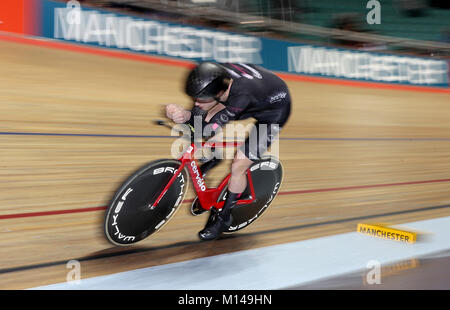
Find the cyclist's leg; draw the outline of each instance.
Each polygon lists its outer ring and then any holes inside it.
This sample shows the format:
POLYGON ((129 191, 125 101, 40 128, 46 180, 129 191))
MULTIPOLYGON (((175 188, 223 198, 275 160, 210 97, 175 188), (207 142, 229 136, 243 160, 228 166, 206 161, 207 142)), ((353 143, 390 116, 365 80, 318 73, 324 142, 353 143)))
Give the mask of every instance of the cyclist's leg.
POLYGON ((222 208, 218 213, 211 213, 211 216, 203 230, 199 232, 200 238, 204 240, 213 240, 219 237, 223 232, 229 228, 233 221, 231 213, 232 209, 237 202, 240 196, 247 186, 247 181, 246 172, 253 162, 244 155, 241 150, 238 150, 231 167, 231 174, 226 199, 222 208))
POLYGON ((290 104, 288 101, 281 109, 273 110, 263 111, 255 115, 258 121, 253 126, 245 142, 237 151, 231 167, 231 175, 228 187, 228 192, 227 199, 223 208, 224 215, 228 215, 241 194, 245 191, 247 184, 246 170, 252 165, 255 160, 261 159, 264 154, 278 136, 280 129, 286 122, 290 113, 290 104))
POLYGON ((278 135, 280 128, 284 125, 288 118, 290 113, 290 102, 284 108, 277 111, 269 111, 272 113, 262 113, 261 118, 252 129, 244 144, 237 151, 231 167, 231 175, 228 187, 227 197, 223 207, 218 213, 213 215, 215 217, 208 221, 206 226, 199 234, 200 238, 204 240, 212 240, 218 238, 222 232, 228 229, 232 223, 232 217, 231 213, 232 209, 236 204, 242 192, 246 189, 247 183, 246 171, 250 167, 254 160, 261 158, 273 141, 278 135), (265 116, 271 116, 274 122, 264 120, 265 116))
MULTIPOLYGON (((203 230, 199 232, 199 237, 204 240, 213 240, 219 237, 223 232, 229 228, 233 221, 231 212, 233 207, 235 206, 242 193, 246 189, 247 181, 246 170, 252 165, 253 161, 249 158, 250 154, 260 154, 256 149, 259 143, 250 143, 254 136, 259 137, 258 131, 260 126, 252 127, 252 131, 246 141, 240 149, 238 149, 231 165, 231 172, 226 199, 222 208, 219 213, 211 213, 211 216, 203 230)), ((261 150, 263 153, 265 150, 261 150)))
POLYGON ((249 159, 245 155, 240 149, 238 149, 232 164, 231 167, 231 174, 228 186, 227 196, 223 207, 219 215, 223 221, 228 222, 230 221, 231 213, 233 207, 235 206, 241 195, 247 187, 247 177, 246 172, 253 163, 253 161, 249 159))
POLYGON ((245 189, 247 185, 246 171, 254 162, 248 158, 242 150, 238 149, 234 159, 231 166, 231 174, 228 187, 228 190, 232 192, 237 194, 242 193, 245 189))

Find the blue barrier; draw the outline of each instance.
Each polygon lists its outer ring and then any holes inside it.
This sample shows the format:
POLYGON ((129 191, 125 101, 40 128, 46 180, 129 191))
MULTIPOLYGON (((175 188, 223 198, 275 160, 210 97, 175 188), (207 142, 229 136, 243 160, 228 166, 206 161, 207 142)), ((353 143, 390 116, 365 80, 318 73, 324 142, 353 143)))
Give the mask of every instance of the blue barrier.
POLYGON ((428 86, 448 87, 448 64, 444 60, 407 56, 402 56, 345 49, 328 48, 221 31, 212 29, 146 19, 88 8, 68 7, 64 3, 42 0, 42 36, 55 39, 78 42, 83 44, 128 50, 141 53, 199 61, 211 60, 219 62, 236 62, 260 64, 271 70, 306 75, 339 78, 352 80, 428 86))

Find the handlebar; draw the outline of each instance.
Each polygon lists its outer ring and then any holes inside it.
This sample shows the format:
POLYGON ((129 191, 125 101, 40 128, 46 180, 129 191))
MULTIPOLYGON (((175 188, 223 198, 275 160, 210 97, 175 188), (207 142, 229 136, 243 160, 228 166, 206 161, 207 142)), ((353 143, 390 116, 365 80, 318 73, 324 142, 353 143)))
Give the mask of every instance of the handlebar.
MULTIPOLYGON (((192 126, 188 125, 192 134, 189 136, 184 135, 180 138, 183 138, 194 143, 194 142, 199 143, 203 147, 213 148, 218 147, 230 147, 228 146, 236 147, 240 146, 243 142, 244 141, 223 142, 216 141, 196 142, 195 140, 194 129, 192 126)), ((155 125, 162 126, 166 127, 172 130, 173 126, 169 125, 165 120, 154 120, 153 122, 155 125)), ((179 124, 174 124, 177 125, 179 124)))
MULTIPOLYGON (((152 122, 156 125, 163 126, 171 130, 172 130, 174 126, 169 125, 165 120, 158 119, 160 120, 155 120, 152 122)), ((190 134, 188 138, 185 134, 181 137, 191 141, 192 142, 194 142, 194 138, 196 137, 194 134, 194 129, 191 125, 187 125, 188 126, 190 130, 190 134)), ((174 124, 177 125, 183 125, 183 124, 174 124)), ((184 124, 185 125, 187 124, 184 124)))

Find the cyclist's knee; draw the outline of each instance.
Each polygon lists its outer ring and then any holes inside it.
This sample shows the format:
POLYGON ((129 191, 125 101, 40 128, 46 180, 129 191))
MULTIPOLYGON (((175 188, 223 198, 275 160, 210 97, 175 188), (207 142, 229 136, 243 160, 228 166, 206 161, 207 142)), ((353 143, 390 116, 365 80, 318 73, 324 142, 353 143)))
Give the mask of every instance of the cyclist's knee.
POLYGON ((243 158, 238 156, 236 156, 233 161, 231 167, 231 174, 234 175, 243 175, 253 162, 244 156, 243 158))

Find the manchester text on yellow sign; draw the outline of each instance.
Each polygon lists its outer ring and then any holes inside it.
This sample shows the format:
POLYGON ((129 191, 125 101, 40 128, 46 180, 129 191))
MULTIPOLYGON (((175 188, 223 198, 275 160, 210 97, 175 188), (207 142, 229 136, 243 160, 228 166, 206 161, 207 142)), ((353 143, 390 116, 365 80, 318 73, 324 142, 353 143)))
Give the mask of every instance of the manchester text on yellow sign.
POLYGON ((384 226, 372 224, 365 224, 361 223, 357 225, 357 232, 361 233, 380 238, 392 240, 409 243, 414 243, 417 239, 417 234, 413 232, 406 231, 384 226))

